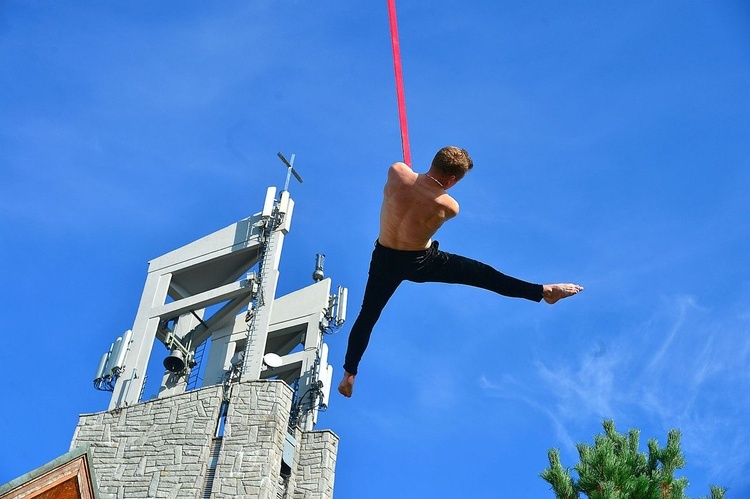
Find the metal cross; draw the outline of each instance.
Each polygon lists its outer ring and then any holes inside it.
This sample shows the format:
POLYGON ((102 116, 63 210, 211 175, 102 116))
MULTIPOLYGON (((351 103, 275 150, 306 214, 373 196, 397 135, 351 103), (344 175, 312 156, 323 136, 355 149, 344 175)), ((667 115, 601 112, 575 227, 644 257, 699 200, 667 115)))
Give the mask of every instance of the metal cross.
POLYGON ((288 190, 290 180, 290 176, 293 174, 297 180, 302 184, 303 180, 296 171, 293 166, 295 158, 295 154, 291 154, 291 161, 287 161, 287 160, 280 151, 278 154, 278 156, 287 167, 287 174, 284 187, 284 192, 288 190))

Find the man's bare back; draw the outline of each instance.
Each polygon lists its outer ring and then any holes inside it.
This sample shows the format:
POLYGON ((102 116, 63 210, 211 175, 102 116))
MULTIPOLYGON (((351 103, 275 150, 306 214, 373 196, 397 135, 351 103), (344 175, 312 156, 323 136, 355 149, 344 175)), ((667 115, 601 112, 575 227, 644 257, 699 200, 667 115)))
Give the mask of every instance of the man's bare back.
MULTIPOLYGON (((441 173, 440 168, 435 168, 435 159, 429 171, 424 174, 417 174, 405 163, 395 163, 389 168, 387 181, 384 190, 380 218, 379 245, 392 250, 405 251, 418 251, 430 248, 432 237, 445 222, 458 214, 460 205, 445 191, 457 183, 473 165, 466 152, 456 148, 444 148, 437 155, 448 149, 452 149, 466 155, 469 164, 466 170, 457 174, 441 173)), ((551 304, 582 291, 584 287, 574 284, 541 284, 541 298, 537 293, 535 301, 543 300, 551 304)), ((344 376, 338 388, 339 392, 346 397, 351 397, 357 369, 356 362, 350 372, 345 370, 344 376)), ((355 329, 365 310, 365 303, 350 336, 350 348, 355 329)), ((376 314, 371 314, 375 321, 380 313, 379 309, 376 314)), ((371 273, 368 283, 374 277, 371 273)), ((374 322, 365 329, 370 329, 374 322)), ((539 284, 536 289, 539 294, 539 284)), ((366 334, 369 339, 369 331, 366 334)))
POLYGON ((380 219, 379 243, 388 248, 406 251, 422 250, 429 247, 432 237, 445 221, 456 216, 459 210, 458 203, 446 193, 442 183, 429 173, 419 175, 404 163, 395 163, 389 169, 387 182, 384 188, 380 219))

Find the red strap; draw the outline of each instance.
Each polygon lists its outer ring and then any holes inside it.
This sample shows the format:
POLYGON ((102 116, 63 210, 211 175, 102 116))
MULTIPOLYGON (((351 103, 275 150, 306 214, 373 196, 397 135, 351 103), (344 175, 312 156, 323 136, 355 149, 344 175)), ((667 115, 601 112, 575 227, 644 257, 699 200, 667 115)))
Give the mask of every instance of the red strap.
POLYGON ((399 115, 404 163, 410 166, 412 165, 410 151, 408 135, 408 130, 403 82, 403 78, 400 51, 398 33, 395 0, 388 0, 390 26, 393 55, 398 107, 399 115))

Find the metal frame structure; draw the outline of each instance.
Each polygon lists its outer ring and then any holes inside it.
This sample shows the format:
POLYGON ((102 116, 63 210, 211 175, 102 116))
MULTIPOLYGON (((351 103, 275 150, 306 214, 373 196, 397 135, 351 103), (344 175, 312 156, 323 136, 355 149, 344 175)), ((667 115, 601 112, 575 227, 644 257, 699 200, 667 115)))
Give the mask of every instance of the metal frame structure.
MULTIPOLYGON (((291 422, 309 431, 317 419, 318 409, 327 407, 334 368, 327 363, 327 346, 323 341, 324 333, 341 325, 345 319, 347 289, 339 287, 336 295, 331 295, 331 279, 322 279, 322 258, 319 254, 316 262, 315 283, 280 298, 275 298, 279 274, 279 263, 284 240, 290 229, 294 203, 286 189, 276 195, 276 187, 268 187, 262 211, 150 261, 143 292, 132 329, 118 339, 100 361, 95 378, 95 387, 112 392, 109 409, 140 403, 150 358, 157 341, 165 346, 169 353, 164 362, 165 369, 158 395, 162 397, 185 392, 190 371, 196 368, 196 350, 210 342, 203 378, 203 386, 246 380, 279 378, 296 387, 296 400, 291 422)), ((292 164, 279 155, 288 169, 286 187, 291 173, 301 181, 292 164)))

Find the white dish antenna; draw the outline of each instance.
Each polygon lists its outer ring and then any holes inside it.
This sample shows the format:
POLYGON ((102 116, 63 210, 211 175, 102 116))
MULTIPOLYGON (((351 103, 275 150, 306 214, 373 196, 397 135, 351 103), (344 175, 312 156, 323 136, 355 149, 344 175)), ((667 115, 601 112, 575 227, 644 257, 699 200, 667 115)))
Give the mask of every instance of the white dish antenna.
POLYGON ((264 364, 270 368, 275 368, 280 367, 283 363, 282 358, 278 355, 274 353, 268 353, 263 356, 263 360, 264 364))

